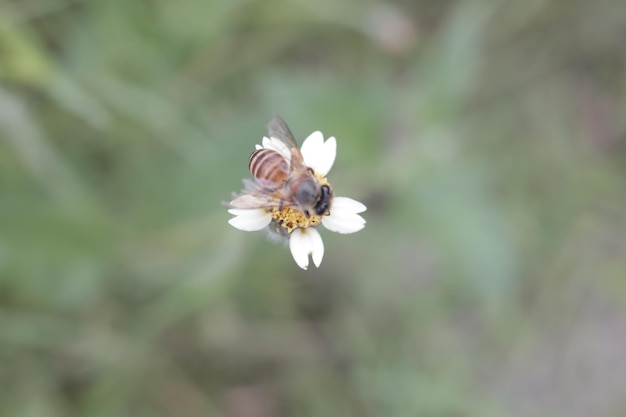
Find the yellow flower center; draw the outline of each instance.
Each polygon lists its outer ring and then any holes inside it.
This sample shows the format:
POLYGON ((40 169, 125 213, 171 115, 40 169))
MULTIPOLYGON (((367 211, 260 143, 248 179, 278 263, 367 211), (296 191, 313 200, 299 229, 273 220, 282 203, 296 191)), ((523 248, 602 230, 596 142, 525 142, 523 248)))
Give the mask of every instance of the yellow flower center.
MULTIPOLYGON (((309 213, 308 218, 305 213, 296 208, 290 207, 274 207, 268 210, 276 222, 289 233, 290 233, 297 228, 303 228, 314 227, 320 224, 322 216, 317 215, 314 213, 309 213)), ((316 172, 313 173, 322 185, 329 185, 328 180, 324 177, 316 172)))
POLYGON ((308 218, 303 212, 295 208, 289 207, 284 207, 280 209, 277 207, 271 209, 272 218, 290 234, 295 228, 304 228, 313 227, 319 225, 322 217, 315 214, 310 214, 308 218))

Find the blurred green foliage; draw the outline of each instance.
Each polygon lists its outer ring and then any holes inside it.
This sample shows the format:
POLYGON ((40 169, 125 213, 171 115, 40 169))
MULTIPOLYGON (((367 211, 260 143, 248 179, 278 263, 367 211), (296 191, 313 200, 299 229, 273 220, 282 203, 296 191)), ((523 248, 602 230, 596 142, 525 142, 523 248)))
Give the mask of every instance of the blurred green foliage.
POLYGON ((328 1, 2 0, 0 8, 0 417, 143 416, 614 416, 624 414, 626 314, 626 3, 617 0, 443 1, 328 1), (315 129, 338 139, 338 158, 329 177, 337 193, 366 202, 368 226, 357 235, 342 236, 322 231, 327 253, 319 270, 301 272, 285 247, 269 243, 262 234, 231 229, 223 202, 242 187, 248 156, 274 112, 284 117, 300 141, 315 129))

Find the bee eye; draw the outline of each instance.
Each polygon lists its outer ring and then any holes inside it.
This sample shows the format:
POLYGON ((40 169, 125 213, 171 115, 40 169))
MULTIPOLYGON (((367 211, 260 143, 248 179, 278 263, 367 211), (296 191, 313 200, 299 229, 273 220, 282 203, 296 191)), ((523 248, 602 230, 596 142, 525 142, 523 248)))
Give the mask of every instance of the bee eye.
POLYGON ((314 208, 315 213, 318 215, 323 215, 327 214, 330 207, 330 203, 332 196, 332 192, 329 186, 325 184, 321 188, 321 194, 314 208))
POLYGON ((301 205, 306 206, 311 206, 315 204, 317 200, 317 187, 312 182, 308 181, 303 181, 295 192, 295 196, 297 200, 301 205))

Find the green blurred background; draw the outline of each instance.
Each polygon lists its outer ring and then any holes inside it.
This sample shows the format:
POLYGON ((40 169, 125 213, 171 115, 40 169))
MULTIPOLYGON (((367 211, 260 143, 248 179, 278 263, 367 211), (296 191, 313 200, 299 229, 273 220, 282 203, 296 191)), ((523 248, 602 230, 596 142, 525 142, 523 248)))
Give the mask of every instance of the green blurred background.
POLYGON ((626 412, 626 2, 615 0, 442 1, 162 0, 0 0, 0 417, 110 416, 217 416, 250 417, 289 416, 624 416, 626 412), (366 202, 367 228, 355 235, 337 235, 321 229, 327 252, 319 270, 300 271, 286 247, 267 242, 263 232, 247 233, 231 228, 222 202, 241 189, 249 155, 274 112, 283 116, 300 141, 315 129, 338 139, 338 158, 329 178, 337 193, 366 202))

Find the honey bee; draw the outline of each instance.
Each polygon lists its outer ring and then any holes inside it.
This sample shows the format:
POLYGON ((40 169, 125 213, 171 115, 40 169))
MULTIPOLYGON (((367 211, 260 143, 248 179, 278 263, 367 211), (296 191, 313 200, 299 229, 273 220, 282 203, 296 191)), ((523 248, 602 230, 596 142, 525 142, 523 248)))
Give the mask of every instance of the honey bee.
POLYGON ((265 148, 259 148, 250 155, 249 162, 249 169, 255 181, 244 180, 245 190, 229 204, 231 208, 241 209, 262 208, 282 210, 284 206, 299 210, 308 218, 312 215, 321 216, 328 215, 333 197, 333 192, 329 184, 322 181, 311 168, 307 167, 299 148, 290 130, 283 119, 276 114, 268 125, 269 138, 279 139, 284 149, 277 150, 265 148))

